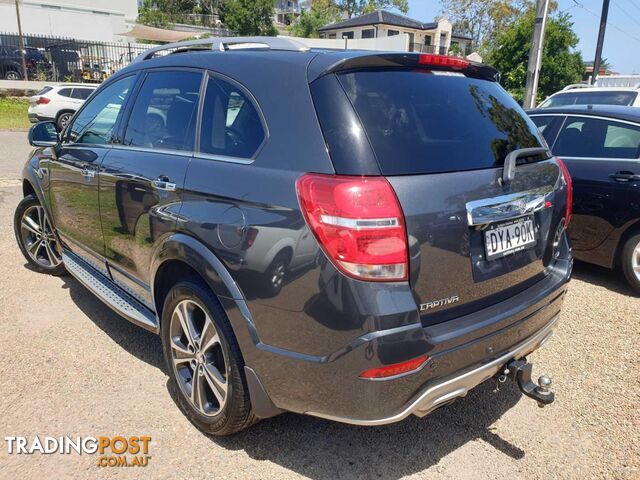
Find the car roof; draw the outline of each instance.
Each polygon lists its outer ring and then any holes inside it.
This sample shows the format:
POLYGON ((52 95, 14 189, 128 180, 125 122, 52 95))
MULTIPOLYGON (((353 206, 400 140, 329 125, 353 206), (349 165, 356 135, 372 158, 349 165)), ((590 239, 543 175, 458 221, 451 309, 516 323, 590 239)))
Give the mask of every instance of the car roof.
POLYGON ((554 93, 552 96, 563 94, 574 93, 583 94, 581 93, 599 92, 606 91, 604 92, 619 91, 626 91, 637 92, 639 89, 639 87, 612 86, 596 87, 598 86, 590 87, 573 88, 566 90, 562 90, 554 93))
MULTIPOLYGON (((171 53, 143 60, 136 60, 117 73, 124 74, 142 69, 161 67, 188 67, 218 69, 224 70, 224 65, 232 63, 236 60, 243 64, 250 58, 252 71, 257 71, 264 68, 275 69, 280 69, 284 78, 288 76, 288 69, 304 69, 307 74, 309 83, 333 68, 357 58, 370 57, 375 63, 375 59, 394 58, 399 61, 411 57, 417 56, 419 53, 356 50, 317 49, 313 48, 302 51, 256 48, 240 48, 231 50, 194 49, 171 53)), ((479 67, 488 69, 487 65, 475 64, 479 67)))
POLYGON ((96 84, 92 84, 74 83, 60 83, 56 84, 48 85, 48 87, 53 88, 66 88, 75 87, 90 88, 94 89, 98 87, 100 85, 96 84))
POLYGON ((537 109, 527 110, 526 113, 530 115, 568 114, 574 114, 600 116, 608 117, 636 122, 640 122, 640 107, 605 105, 571 105, 569 106, 537 109))

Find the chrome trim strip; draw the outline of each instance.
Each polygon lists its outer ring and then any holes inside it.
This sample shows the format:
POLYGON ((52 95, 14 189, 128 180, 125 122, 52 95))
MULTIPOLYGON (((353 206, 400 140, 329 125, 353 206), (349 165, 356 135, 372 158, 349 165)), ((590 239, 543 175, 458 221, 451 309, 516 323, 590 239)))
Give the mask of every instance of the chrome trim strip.
POLYGON ((153 148, 135 146, 127 145, 116 144, 112 145, 112 149, 149 153, 189 157, 193 157, 193 150, 177 150, 173 149, 153 148))
MULTIPOLYGON (((619 119, 615 117, 585 114, 569 112, 565 113, 544 113, 544 108, 540 109, 534 114, 528 115, 532 117, 543 116, 554 116, 569 117, 592 118, 610 121, 627 124, 638 127, 640 126, 640 122, 635 122, 627 120, 619 119)), ((547 107, 551 109, 555 107, 547 107)), ((560 108, 559 106, 554 108, 560 108)))
POLYGON ((248 165, 253 163, 256 159, 248 158, 244 158, 228 156, 209 154, 198 152, 194 154, 194 158, 198 159, 211 160, 229 163, 240 164, 248 165))
POLYGON ((399 225, 399 219, 394 217, 371 219, 355 219, 329 215, 322 215, 320 216, 322 223, 330 225, 343 227, 360 230, 369 229, 394 228, 399 225))
POLYGON ((458 397, 465 396, 469 390, 495 375, 509 360, 522 358, 548 340, 557 324, 559 317, 557 313, 546 326, 508 352, 490 362, 460 374, 453 378, 428 386, 422 393, 399 412, 391 416, 378 419, 357 419, 340 417, 316 412, 305 412, 306 414, 334 421, 363 426, 374 426, 383 425, 400 421, 412 414, 419 416, 424 416, 442 404, 458 397))
POLYGON ((553 186, 545 186, 536 189, 495 197, 466 202, 467 217, 468 225, 473 226, 482 225, 495 222, 509 220, 531 214, 544 208, 544 206, 547 196, 553 192, 553 186))

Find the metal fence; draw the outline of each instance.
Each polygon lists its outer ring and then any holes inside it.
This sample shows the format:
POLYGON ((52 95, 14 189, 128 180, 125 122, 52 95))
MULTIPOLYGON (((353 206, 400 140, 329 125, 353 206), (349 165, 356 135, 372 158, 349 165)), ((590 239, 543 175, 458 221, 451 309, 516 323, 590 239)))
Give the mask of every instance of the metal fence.
MULTIPOLYGON (((127 65, 141 53, 156 45, 120 42, 99 42, 79 40, 70 38, 33 35, 24 35, 23 39, 25 48, 25 59, 28 80, 33 80, 61 82, 65 81, 98 83, 127 65)), ((0 78, 17 80, 24 78, 21 60, 19 35, 10 33, 0 33, 0 78)))

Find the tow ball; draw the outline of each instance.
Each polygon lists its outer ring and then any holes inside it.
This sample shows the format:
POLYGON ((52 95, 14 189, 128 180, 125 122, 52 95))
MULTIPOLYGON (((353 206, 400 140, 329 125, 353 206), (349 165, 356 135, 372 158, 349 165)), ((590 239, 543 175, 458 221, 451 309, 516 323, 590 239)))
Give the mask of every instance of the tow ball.
POLYGON ((515 379, 521 392, 525 395, 537 401, 539 407, 543 407, 550 404, 554 401, 555 397, 554 393, 550 389, 552 383, 551 378, 546 375, 539 376, 537 385, 531 380, 532 368, 532 364, 527 362, 525 358, 521 360, 512 360, 507 363, 499 375, 499 381, 503 382, 509 377, 515 379))

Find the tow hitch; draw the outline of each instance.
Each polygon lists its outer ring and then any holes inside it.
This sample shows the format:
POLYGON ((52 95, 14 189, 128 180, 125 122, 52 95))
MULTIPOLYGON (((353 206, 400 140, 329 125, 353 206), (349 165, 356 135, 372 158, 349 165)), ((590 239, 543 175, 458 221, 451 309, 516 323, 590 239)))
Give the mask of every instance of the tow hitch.
POLYGON ((539 407, 543 407, 552 403, 555 398, 554 394, 550 389, 552 383, 550 377, 543 375, 539 377, 537 386, 531 379, 532 369, 532 364, 528 363, 525 359, 520 360, 512 360, 507 363, 499 375, 499 381, 504 382, 508 376, 515 379, 521 392, 525 395, 537 401, 539 407))

